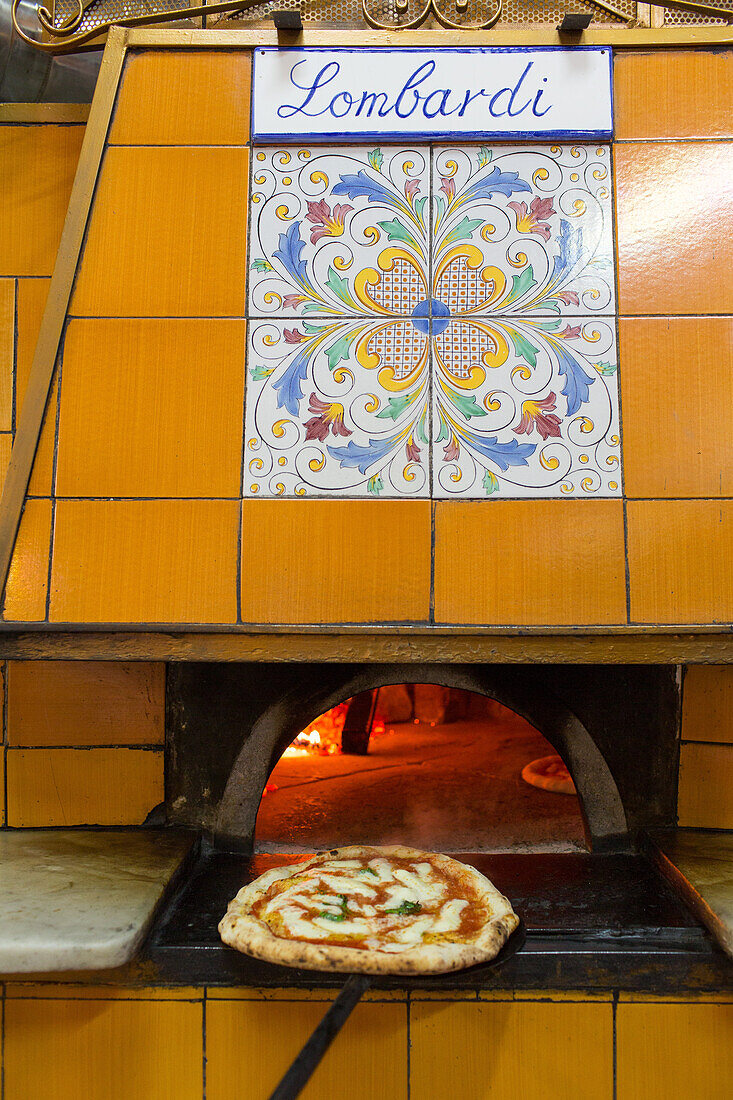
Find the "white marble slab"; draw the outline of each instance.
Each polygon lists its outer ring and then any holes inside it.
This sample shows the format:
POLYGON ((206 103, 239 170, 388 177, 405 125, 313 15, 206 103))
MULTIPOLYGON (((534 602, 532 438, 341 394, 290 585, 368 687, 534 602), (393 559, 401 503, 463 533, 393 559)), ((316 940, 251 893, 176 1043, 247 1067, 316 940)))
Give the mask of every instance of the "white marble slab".
POLYGON ((699 918, 704 923, 726 952, 733 958, 733 832, 677 829, 655 837, 655 842, 663 858, 662 870, 678 888, 699 918))
POLYGON ((0 974, 111 968, 129 962, 142 940, 162 893, 191 846, 191 838, 161 830, 109 831, 43 829, 0 832, 0 974))

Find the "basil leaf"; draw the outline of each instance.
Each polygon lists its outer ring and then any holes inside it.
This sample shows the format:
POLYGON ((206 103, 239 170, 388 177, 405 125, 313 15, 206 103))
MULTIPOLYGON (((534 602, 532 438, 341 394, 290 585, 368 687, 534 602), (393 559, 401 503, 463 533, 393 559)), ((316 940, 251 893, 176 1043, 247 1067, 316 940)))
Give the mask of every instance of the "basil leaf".
POLYGON ((346 914, 342 912, 343 913, 338 914, 326 911, 322 911, 318 914, 320 918, 334 922, 343 922, 346 918, 346 914))
POLYGON ((399 915, 409 915, 419 913, 422 907, 419 902, 404 900, 398 908, 385 910, 384 913, 393 913, 399 915))

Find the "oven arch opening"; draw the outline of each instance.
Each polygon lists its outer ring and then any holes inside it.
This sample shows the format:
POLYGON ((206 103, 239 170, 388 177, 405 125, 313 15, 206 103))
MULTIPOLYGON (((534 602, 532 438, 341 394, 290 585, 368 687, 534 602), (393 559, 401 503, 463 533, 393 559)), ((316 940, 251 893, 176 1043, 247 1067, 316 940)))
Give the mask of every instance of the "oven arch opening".
POLYGON ((376 688, 400 684, 434 684, 487 696, 512 711, 542 735, 565 762, 576 785, 584 826, 586 846, 596 852, 628 847, 628 833, 622 801, 607 762, 583 723, 561 700, 532 681, 531 669, 516 669, 487 666, 471 669, 446 666, 413 666, 365 667, 345 676, 345 670, 334 669, 316 684, 306 680, 279 698, 259 716, 237 756, 218 808, 215 831, 216 843, 248 851, 254 850, 256 821, 265 787, 280 758, 299 732, 339 703, 376 688))

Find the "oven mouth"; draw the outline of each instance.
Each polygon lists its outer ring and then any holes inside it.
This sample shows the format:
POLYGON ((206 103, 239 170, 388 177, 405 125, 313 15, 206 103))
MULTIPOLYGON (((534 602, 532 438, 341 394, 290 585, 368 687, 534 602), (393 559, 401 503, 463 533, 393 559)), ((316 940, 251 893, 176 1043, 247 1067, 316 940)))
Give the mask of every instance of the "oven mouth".
POLYGON ((404 845, 420 850, 462 852, 587 851, 588 832, 581 801, 563 760, 538 730, 507 707, 486 696, 433 684, 407 683, 373 689, 349 698, 307 724, 282 754, 270 774, 259 806, 253 845, 255 853, 294 853, 324 850, 351 844, 404 845))

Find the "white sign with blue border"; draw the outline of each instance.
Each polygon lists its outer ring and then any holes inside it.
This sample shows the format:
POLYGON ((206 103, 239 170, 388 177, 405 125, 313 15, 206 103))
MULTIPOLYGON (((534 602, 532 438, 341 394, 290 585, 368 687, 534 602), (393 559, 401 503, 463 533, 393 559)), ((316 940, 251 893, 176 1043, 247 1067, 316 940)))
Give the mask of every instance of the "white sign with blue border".
POLYGON ((607 138, 612 137, 611 48, 498 48, 470 48, 459 49, 383 48, 373 49, 260 48, 255 51, 253 94, 253 138, 260 141, 411 140, 464 137, 468 139, 607 138))

